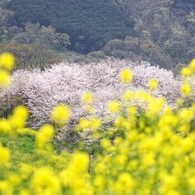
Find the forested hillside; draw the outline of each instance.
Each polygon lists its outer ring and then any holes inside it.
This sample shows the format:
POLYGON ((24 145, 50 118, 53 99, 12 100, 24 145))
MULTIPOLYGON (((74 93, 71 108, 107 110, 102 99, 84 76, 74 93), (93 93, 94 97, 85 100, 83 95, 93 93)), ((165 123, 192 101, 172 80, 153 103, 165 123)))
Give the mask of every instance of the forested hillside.
POLYGON ((148 60, 154 64, 159 64, 164 67, 170 68, 174 68, 178 63, 186 64, 191 58, 195 56, 195 9, 194 11, 195 1, 193 0, 168 0, 164 1, 160 0, 120 0, 122 1, 117 1, 119 6, 121 6, 125 12, 134 17, 135 23, 134 29, 136 32, 136 37, 130 37, 123 41, 112 42, 107 45, 106 49, 107 54, 129 58, 136 58, 138 53, 144 60, 148 60))
POLYGON ((192 58, 195 56, 195 0, 168 0, 164 1, 160 0, 101 0, 97 1, 93 0, 47 0, 43 1, 39 0, 3 0, 0 5, 0 42, 9 44, 10 51, 15 51, 16 44, 26 44, 24 47, 38 44, 42 48, 48 48, 55 53, 63 52, 63 56, 67 56, 65 50, 75 51, 85 56, 81 57, 77 53, 73 59, 74 61, 97 59, 103 59, 107 56, 124 59, 149 61, 153 66, 157 64, 164 68, 171 69, 176 73, 192 58))
POLYGON ((15 11, 15 19, 18 25, 22 26, 27 22, 38 22, 42 25, 46 26, 51 25, 59 32, 65 32, 69 34, 71 39, 71 47, 75 50, 83 53, 87 53, 94 50, 101 49, 105 43, 112 39, 116 38, 121 39, 133 33, 133 21, 129 19, 121 9, 115 5, 112 0, 56 0, 58 1, 48 0, 43 1, 41 0, 15 0, 10 4, 10 8, 15 11))

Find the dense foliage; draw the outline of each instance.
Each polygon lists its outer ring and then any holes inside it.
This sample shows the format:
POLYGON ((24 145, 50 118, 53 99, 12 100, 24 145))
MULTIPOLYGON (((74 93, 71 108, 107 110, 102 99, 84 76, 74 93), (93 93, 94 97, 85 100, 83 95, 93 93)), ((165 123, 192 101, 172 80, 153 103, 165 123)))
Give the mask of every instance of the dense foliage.
MULTIPOLYGON (((112 57, 134 60, 144 60, 148 61, 153 65, 157 64, 164 68, 172 69, 176 75, 180 70, 189 60, 195 56, 195 12, 193 0, 168 0, 164 1, 158 0, 129 0, 89 1, 80 0, 72 1, 68 0, 52 1, 48 0, 44 1, 5 0, 0 2, 0 42, 4 42, 31 43, 41 43, 50 48, 65 53, 61 56, 68 56, 67 47, 72 50, 82 53, 88 53, 101 48, 101 55, 96 55, 97 58, 104 58, 105 54, 112 57), (70 45, 69 42, 69 34, 70 36, 70 45)), ((71 55, 73 58, 69 61, 90 61, 94 58, 78 55, 71 55)))
POLYGON ((118 8, 113 2, 112 0, 98 0, 100 1, 92 0, 61 0, 57 1, 49 0, 44 1, 36 0, 15 0, 10 4, 10 8, 15 11, 15 18, 18 24, 23 25, 27 22, 40 22, 40 24, 45 26, 52 25, 57 31, 64 32, 68 33, 70 35, 72 46, 71 46, 74 50, 86 53, 95 50, 99 49, 108 41, 115 38, 125 38, 125 36, 132 34, 133 30, 133 20, 125 15, 123 11, 118 8))
POLYGON ((157 64, 162 67, 168 69, 172 69, 173 65, 171 62, 171 58, 169 56, 162 52, 161 48, 156 44, 152 41, 148 39, 140 39, 136 37, 129 36, 124 39, 125 40, 120 40, 118 39, 112 40, 107 43, 102 50, 104 51, 106 55, 113 57, 115 57, 121 59, 127 59, 136 61, 141 60, 148 61, 152 64, 150 65, 155 65, 157 64))
POLYGON ((16 33, 14 36, 11 40, 11 42, 12 42, 20 44, 38 44, 43 47, 47 47, 48 49, 59 50, 57 51, 65 49, 69 44, 70 44, 68 35, 64 33, 60 33, 56 32, 56 30, 50 26, 46 27, 44 26, 40 26, 40 24, 38 23, 34 24, 28 23, 26 23, 24 28, 24 32, 16 33))
MULTIPOLYGON (((110 49, 109 55, 117 55, 122 57, 131 58, 131 56, 138 56, 148 60, 151 62, 158 64, 160 63, 161 67, 174 68, 178 63, 186 64, 189 60, 195 56, 195 11, 194 7, 195 1, 193 0, 168 0, 164 1, 160 0, 124 0, 120 1, 117 1, 118 3, 123 9, 127 13, 135 18, 135 26, 136 36, 139 40, 138 48, 137 50, 131 47, 135 46, 128 43, 127 48, 125 50, 126 41, 121 42, 122 48, 116 48, 113 43, 113 48, 110 49), (146 52, 142 50, 140 55, 140 49, 144 44, 144 49, 147 49, 149 54, 146 57, 146 52), (151 56, 151 51, 156 54, 152 55, 151 56)), ((136 39, 132 39, 133 42, 138 42, 136 39)))

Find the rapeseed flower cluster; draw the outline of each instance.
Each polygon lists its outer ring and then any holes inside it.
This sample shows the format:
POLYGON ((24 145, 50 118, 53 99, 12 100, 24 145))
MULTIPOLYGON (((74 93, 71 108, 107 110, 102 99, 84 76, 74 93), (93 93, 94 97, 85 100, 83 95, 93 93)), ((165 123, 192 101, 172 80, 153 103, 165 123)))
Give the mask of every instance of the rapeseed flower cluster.
POLYGON ((190 95, 191 93, 191 87, 189 82, 187 81, 185 81, 181 87, 181 92, 184 97, 186 97, 190 95))
MULTIPOLYGON (((65 125, 70 118, 70 109, 65 105, 56 105, 51 113, 51 121, 55 125, 45 124, 36 131, 27 128, 28 110, 23 106, 16 107, 13 112, 8 118, 0 119, 0 137, 6 135, 13 140, 26 135, 33 137, 34 142, 33 149, 29 155, 25 154, 19 155, 12 152, 10 143, 2 143, 0 146, 0 194, 5 195, 19 194, 22 195, 30 194, 41 195, 57 195, 66 194, 91 195, 108 194, 119 195, 142 194, 176 195, 185 194, 195 194, 195 178, 194 180, 195 169, 195 101, 186 107, 182 103, 173 108, 169 106, 164 98, 157 98, 150 94, 140 90, 136 92, 128 90, 122 94, 120 102, 116 100, 107 103, 107 108, 108 114, 114 117, 113 121, 107 123, 90 113, 79 120, 74 130, 76 134, 84 134, 88 139, 95 131, 99 136, 92 143, 86 143, 87 147, 82 152, 78 144, 71 153, 51 147, 57 129, 65 125), (34 153, 46 159, 48 163, 43 164, 33 157, 34 153), (144 107, 138 106, 144 103, 144 107), (17 157, 18 164, 15 163, 17 157), (133 102, 137 102, 136 106, 133 102)), ((184 85, 189 82, 193 82, 194 68, 194 59, 188 67, 192 71, 186 70, 182 71, 184 85)), ((131 71, 125 69, 119 75, 122 84, 130 82, 132 79, 131 71)), ((94 97, 88 92, 81 97, 82 104, 93 106, 94 97)), ((185 85, 181 91, 181 99, 176 101, 183 102, 187 96, 193 92, 191 87, 190 92, 185 85)), ((148 86, 151 91, 155 90, 158 85, 156 80, 150 80, 148 86)), ((63 141, 60 146, 63 147, 63 141)))
POLYGON ((53 109, 51 113, 51 120, 55 123, 61 126, 65 125, 69 119, 70 117, 70 112, 69 108, 65 105, 61 104, 57 104, 59 105, 56 105, 53 109))
POLYGON ((124 83, 128 83, 132 81, 133 77, 131 70, 128 68, 126 68, 120 72, 119 77, 120 82, 124 83))
POLYGON ((108 103, 107 107, 109 112, 114 113, 116 113, 120 111, 120 106, 118 101, 112 101, 108 103))
POLYGON ((0 67, 5 69, 6 70, 11 71, 14 67, 15 63, 15 59, 12 53, 6 52, 4 54, 3 52, 0 56, 0 67))
POLYGON ((13 68, 15 63, 15 59, 13 55, 13 54, 6 52, 1 54, 0 55, 0 88, 5 87, 9 84, 10 80, 9 79, 9 73, 13 68))

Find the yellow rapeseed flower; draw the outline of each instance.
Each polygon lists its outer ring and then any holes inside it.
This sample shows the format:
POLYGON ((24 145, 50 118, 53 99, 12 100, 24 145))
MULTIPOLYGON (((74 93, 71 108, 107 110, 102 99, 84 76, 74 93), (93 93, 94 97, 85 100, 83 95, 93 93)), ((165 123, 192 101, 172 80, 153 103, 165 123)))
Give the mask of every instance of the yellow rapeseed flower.
POLYGON ((69 106, 67 106, 63 104, 58 104, 52 109, 51 116, 51 120, 55 123, 62 126, 63 125, 65 125, 70 118, 70 111, 68 107, 69 106))
POLYGON ((71 161, 70 162, 70 169, 74 170, 76 173, 79 172, 87 171, 89 167, 89 158, 88 154, 80 152, 77 152, 73 154, 72 157, 71 161))
POLYGON ((147 116, 153 117, 157 116, 159 114, 163 107, 165 102, 164 98, 159 98, 157 99, 157 98, 155 99, 148 104, 148 107, 146 113, 149 115, 147 116))
POLYGON ((181 94, 185 97, 185 96, 189 96, 191 92, 191 87, 189 83, 188 82, 184 82, 180 89, 181 90, 181 94))
POLYGON ((48 195, 61 194, 61 186, 59 181, 57 177, 54 173, 52 169, 45 167, 41 168, 39 168, 34 174, 31 180, 31 189, 34 194, 46 194, 48 195))
POLYGON ((30 164, 26 164, 22 163, 20 166, 20 174, 23 179, 25 179, 29 177, 32 173, 33 172, 33 168, 30 164))
POLYGON ((4 119, 0 119, 0 133, 9 134, 11 133, 12 129, 11 125, 8 120, 4 119))
POLYGON ((29 114, 28 110, 25 106, 21 105, 20 105, 16 107, 15 107, 13 111, 13 115, 19 116, 20 117, 24 119, 25 121, 27 119, 29 114))
POLYGON ((104 149, 108 149, 111 145, 110 140, 103 138, 105 139, 102 139, 100 143, 101 145, 104 149))
POLYGON ((91 104, 93 101, 93 97, 92 93, 88 92, 87 92, 83 93, 83 95, 81 97, 81 102, 85 104, 91 104))
POLYGON ((181 135, 185 135, 189 133, 190 131, 190 125, 188 124, 184 124, 180 125, 177 129, 177 131, 181 133, 181 135))
POLYGON ((112 101, 108 103, 107 108, 109 112, 114 113, 115 113, 119 112, 120 108, 120 106, 118 102, 116 101, 112 101))
POLYGON ((89 104, 85 104, 84 106, 84 110, 88 113, 86 114, 93 114, 94 112, 94 108, 89 104))
POLYGON ((47 124, 46 124, 42 126, 39 131, 36 135, 36 142, 37 148, 42 149, 43 149, 45 145, 46 145, 53 139, 54 133, 54 129, 51 125, 47 124))
POLYGON ((114 122, 116 128, 120 128, 125 121, 125 118, 121 116, 117 116, 114 122))
POLYGON ((20 106, 15 107, 13 111, 13 116, 12 114, 9 118, 10 125, 11 125, 13 129, 24 128, 29 114, 28 109, 24 106, 20 105, 20 106))
POLYGON ((135 98, 140 101, 143 102, 147 102, 152 101, 152 96, 148 93, 142 90, 138 90, 135 94, 135 98))
POLYGON ((30 190, 26 189, 22 189, 19 194, 20 195, 31 195, 31 194, 30 190))
POLYGON ((49 142, 53 137, 54 135, 54 130, 53 126, 49 125, 50 124, 46 124, 44 125, 40 128, 39 133, 40 133, 46 137, 49 142))
POLYGON ((10 159, 10 153, 9 149, 6 148, 0 145, 0 165, 7 165, 5 164, 9 163, 10 159))
POLYGON ((38 149, 43 149, 48 142, 47 136, 46 138, 43 134, 39 133, 37 133, 36 138, 36 145, 38 149))
POLYGON ((184 67, 183 69, 182 67, 181 74, 183 77, 188 77, 192 75, 192 72, 190 68, 188 67, 184 67))
POLYGON ((135 97, 135 93, 133 91, 127 90, 129 91, 125 91, 122 95, 123 102, 124 101, 130 101, 135 97))
POLYGON ((90 128, 90 121, 89 120, 85 118, 81 118, 79 121, 79 122, 75 129, 76 131, 80 131, 85 130, 90 128))
POLYGON ((20 128, 24 128, 26 123, 26 120, 21 117, 16 115, 12 115, 8 120, 13 130, 18 130, 20 128))
POLYGON ((119 75, 119 79, 121 83, 127 83, 131 82, 133 78, 131 70, 128 68, 126 68, 120 72, 119 75))
POLYGON ((195 73, 195 58, 193 58, 189 65, 190 68, 193 73, 195 73))
POLYGON ((10 185, 14 187, 20 185, 22 179, 21 176, 15 173, 9 173, 9 175, 7 179, 9 181, 10 185))
POLYGON ((96 117, 92 117, 90 120, 90 127, 92 130, 96 130, 100 128, 101 127, 101 123, 100 119, 99 119, 96 117))
POLYGON ((131 193, 129 192, 132 192, 135 186, 135 182, 131 175, 128 173, 122 173, 120 174, 115 186, 115 191, 116 189, 117 194, 126 194, 127 190, 128 191, 130 195, 131 193))
POLYGON ((194 116, 193 111, 187 108, 184 108, 179 111, 178 115, 180 122, 183 122, 183 120, 185 124, 186 123, 190 122, 193 118, 194 116))
POLYGON ((15 59, 13 54, 8 52, 7 52, 0 54, 0 67, 1 67, 9 71, 12 70, 15 64, 15 59))
POLYGON ((143 155, 143 156, 141 160, 141 165, 142 163, 143 168, 146 168, 154 165, 155 163, 155 156, 153 152, 149 152, 149 153, 146 154, 148 155, 143 155))
POLYGON ((19 128, 21 129, 17 129, 16 131, 18 135, 24 135, 35 136, 37 133, 38 132, 29 128, 19 128))
POLYGON ((5 70, 0 70, 0 87, 5 87, 9 84, 10 80, 9 77, 9 73, 5 70))
POLYGON ((168 192, 170 192, 176 188, 178 184, 177 183, 178 178, 174 177, 176 176, 166 174, 162 174, 161 179, 162 179, 161 186, 159 188, 159 194, 169 194, 167 193, 172 194, 168 192))
POLYGON ((4 181, 0 180, 0 191, 1 195, 13 195, 13 185, 12 187, 8 181, 4 181))
POLYGON ((129 115, 131 117, 136 115, 137 109, 135 106, 131 106, 127 108, 128 117, 129 115))
POLYGON ((102 190, 104 185, 104 183, 105 181, 103 176, 101 175, 96 175, 94 179, 94 186, 97 187, 97 188, 102 190))
POLYGON ((154 79, 151 79, 150 81, 149 79, 148 86, 151 91, 155 90, 158 86, 158 81, 154 79))

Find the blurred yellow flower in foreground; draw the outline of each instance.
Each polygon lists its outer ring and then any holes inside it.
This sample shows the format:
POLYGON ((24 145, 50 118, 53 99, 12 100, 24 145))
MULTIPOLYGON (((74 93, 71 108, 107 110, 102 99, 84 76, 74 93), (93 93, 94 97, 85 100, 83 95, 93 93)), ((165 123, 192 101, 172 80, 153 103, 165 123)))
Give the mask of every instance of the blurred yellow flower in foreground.
POLYGON ((183 69, 182 67, 181 74, 183 77, 188 77, 192 75, 192 72, 190 68, 188 67, 184 67, 183 69))
POLYGON ((6 148, 1 146, 0 144, 0 165, 7 165, 5 164, 9 163, 10 157, 10 153, 9 149, 6 148))
POLYGON ((12 70, 15 64, 15 59, 13 54, 8 52, 4 52, 6 53, 2 53, 0 56, 0 67, 1 67, 9 71, 12 70))
POLYGON ((189 96, 191 92, 191 86, 188 84, 190 83, 184 82, 182 86, 181 87, 181 94, 184 96, 189 96))
POLYGON ((6 87, 9 83, 10 82, 9 77, 9 73, 5 70, 0 70, 0 87, 6 87))
POLYGON ((92 93, 88 92, 87 92, 83 93, 83 95, 81 97, 81 102, 85 104, 91 104, 93 101, 93 97, 92 93))
POLYGON ((112 101, 108 103, 107 108, 109 112, 114 113, 119 112, 120 108, 120 106, 118 102, 116 101, 112 101))
POLYGON ((119 74, 119 79, 121 83, 128 83, 132 81, 133 77, 131 70, 128 68, 126 68, 122 70, 119 74))
POLYGON ((63 104, 59 104, 57 105, 52 109, 51 116, 51 120, 55 123, 62 126, 63 125, 65 125, 70 118, 70 111, 68 107, 69 106, 67 106, 63 104))
POLYGON ((158 86, 158 81, 154 79, 151 79, 150 81, 149 79, 148 86, 151 91, 155 90, 158 86))
POLYGON ((38 149, 43 149, 53 138, 54 134, 54 130, 53 126, 49 125, 50 124, 46 124, 44 125, 40 128, 38 133, 36 135, 36 144, 38 149))
POLYGON ((31 181, 31 187, 32 191, 36 194, 46 194, 50 195, 55 194, 60 194, 61 191, 60 184, 59 180, 52 169, 45 167, 41 168, 39 168, 34 174, 31 181))
POLYGON ((195 73, 195 58, 193 58, 189 65, 189 66, 193 73, 195 73))

